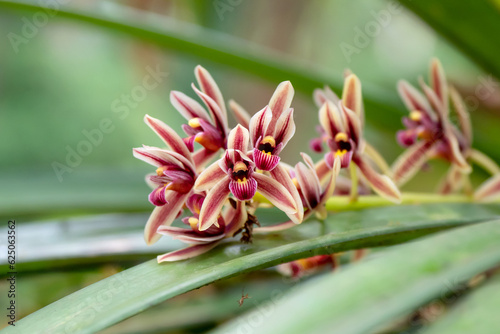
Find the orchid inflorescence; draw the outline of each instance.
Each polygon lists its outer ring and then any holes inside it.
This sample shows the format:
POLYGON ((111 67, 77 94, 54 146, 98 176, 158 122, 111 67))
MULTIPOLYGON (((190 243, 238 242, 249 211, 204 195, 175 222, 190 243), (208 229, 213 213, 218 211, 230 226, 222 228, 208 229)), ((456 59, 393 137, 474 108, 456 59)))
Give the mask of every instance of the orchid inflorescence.
POLYGON ((290 107, 295 91, 288 80, 278 85, 267 106, 251 117, 239 104, 231 100, 228 105, 238 123, 234 128, 229 127, 225 100, 217 84, 207 70, 200 66, 196 67, 195 74, 198 87, 193 84, 192 88, 203 104, 181 92, 171 91, 170 102, 188 122, 181 127, 187 135, 183 138, 161 121, 146 114, 145 122, 162 140, 167 148, 144 146, 133 150, 134 156, 156 167, 155 173, 146 175, 146 181, 153 189, 148 198, 155 207, 146 225, 144 234, 147 244, 153 244, 163 235, 168 235, 191 245, 186 248, 158 256, 158 262, 183 260, 207 252, 225 239, 241 234, 241 242, 251 242, 254 225, 260 226, 255 213, 259 206, 271 204, 285 213, 290 220, 273 226, 255 227, 259 233, 283 230, 301 223, 312 215, 324 220, 327 214, 325 204, 332 195, 349 196, 354 202, 359 194, 368 194, 370 189, 390 201, 400 204, 402 197, 398 187, 415 175, 430 158, 443 158, 452 164, 439 190, 446 194, 463 189, 470 191, 468 176, 471 170, 470 163, 475 162, 494 174, 493 178, 480 187, 475 194, 476 199, 488 198, 500 194, 500 170, 494 162, 482 153, 472 148, 472 132, 468 113, 460 96, 454 88, 448 86, 440 63, 435 59, 431 64, 430 86, 420 79, 423 94, 405 81, 398 84, 399 93, 411 114, 402 121, 407 128, 397 133, 398 142, 407 148, 391 169, 375 148, 366 141, 363 135, 364 113, 361 84, 356 75, 346 71, 343 91, 340 98, 328 87, 314 91, 314 100, 319 110, 319 137, 312 140, 310 145, 313 152, 324 153, 323 158, 316 162, 306 153, 301 153, 302 160, 293 167, 283 162, 280 154, 295 133, 294 110, 290 107), (174 220, 183 216, 185 208, 190 212, 181 219, 187 228, 172 226, 174 220), (459 121, 458 126, 450 122, 450 101, 459 121))

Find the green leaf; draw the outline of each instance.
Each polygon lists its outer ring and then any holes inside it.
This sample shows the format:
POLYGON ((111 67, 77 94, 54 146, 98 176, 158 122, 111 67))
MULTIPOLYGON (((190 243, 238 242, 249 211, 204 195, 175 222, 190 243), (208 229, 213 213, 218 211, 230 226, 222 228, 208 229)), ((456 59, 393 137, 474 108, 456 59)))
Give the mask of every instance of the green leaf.
POLYGON ((280 234, 268 236, 256 236, 254 244, 250 245, 228 242, 199 257, 185 261, 158 265, 155 260, 150 261, 129 269, 96 283, 66 297, 20 320, 15 329, 7 328, 4 332, 20 331, 28 333, 34 332, 59 333, 92 333, 107 327, 163 301, 188 291, 222 279, 289 261, 318 254, 328 254, 353 249, 400 243, 427 234, 456 226, 490 220, 500 213, 499 205, 450 204, 433 205, 399 206, 333 214, 323 223, 310 221, 280 234))
POLYGON ((474 291, 473 291, 441 318, 419 333, 426 334, 466 334, 470 333, 479 334, 490 334, 495 329, 500 329, 500 318, 498 314, 500 307, 500 276, 497 275, 474 291))
POLYGON ((452 291, 465 281, 499 264, 500 260, 500 219, 439 234, 414 243, 397 246, 377 255, 376 257, 351 266, 334 274, 328 274, 299 286, 296 290, 279 300, 274 300, 274 305, 267 305, 267 309, 273 306, 273 312, 269 314, 256 310, 217 329, 214 333, 234 333, 239 332, 264 334, 269 333, 311 333, 327 333, 333 331, 344 334, 366 333, 371 332, 412 311, 447 292, 452 291))
POLYGON ((500 31, 500 14, 499 10, 500 6, 498 1, 491 0, 475 1, 463 1, 443 0, 439 1, 425 0, 414 1, 408 0, 398 0, 404 5, 413 11, 451 42, 465 53, 473 61, 485 70, 500 79, 500 63, 498 60, 498 54, 500 54, 500 44, 493 42, 495 33, 500 31))
MULTIPOLYGON (((343 73, 334 73, 328 69, 293 58, 288 55, 259 46, 229 35, 174 20, 168 17, 162 16, 160 20, 152 21, 151 16, 131 8, 119 10, 119 6, 114 7, 120 15, 107 15, 102 13, 83 11, 70 6, 62 6, 58 9, 56 18, 65 18, 88 23, 137 38, 194 57, 199 61, 212 61, 277 83, 284 80, 291 80, 296 89, 311 95, 314 88, 323 87, 326 83, 339 92, 343 83, 343 73)), ((396 93, 382 89, 378 86, 363 82, 363 95, 367 110, 376 110, 376 113, 367 113, 367 118, 379 125, 387 126, 388 122, 394 126, 399 125, 399 117, 379 118, 380 112, 384 111, 396 115, 402 115, 397 108, 403 105, 397 100, 396 93)), ((46 7, 26 1, 10 1, 0 0, 0 8, 10 9, 33 12, 46 11, 46 7)))

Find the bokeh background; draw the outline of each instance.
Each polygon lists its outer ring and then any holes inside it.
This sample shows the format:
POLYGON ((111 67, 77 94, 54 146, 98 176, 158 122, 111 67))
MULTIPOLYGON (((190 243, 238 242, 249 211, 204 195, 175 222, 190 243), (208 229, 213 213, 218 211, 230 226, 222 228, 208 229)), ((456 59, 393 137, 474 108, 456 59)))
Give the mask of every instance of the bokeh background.
MULTIPOLYGON (((252 73, 251 64, 248 69, 236 69, 200 52, 185 53, 90 24, 55 16, 19 44, 14 45, 10 33, 21 35, 27 20, 32 22, 33 13, 0 8, 0 202, 0 215, 4 221, 14 218, 22 224, 34 221, 66 218, 91 213, 146 212, 153 208, 147 200, 148 189, 144 182, 144 175, 152 170, 148 165, 132 157, 132 148, 144 144, 156 146, 162 143, 142 121, 146 113, 163 120, 178 130, 183 120, 169 102, 169 90, 180 90, 194 97, 190 85, 194 80, 193 68, 198 64, 205 66, 217 81, 226 99, 234 99, 252 113, 264 108, 279 81, 291 79, 284 75, 277 75, 270 80, 260 73, 252 73), (75 166, 58 177, 54 169, 54 162, 65 164, 69 152, 86 140, 84 132, 96 130, 105 119, 112 123, 110 129, 75 166), (155 88, 147 91, 145 96, 127 106, 122 99, 140 86, 150 70, 158 68, 169 74, 155 88)), ((117 17, 139 18, 141 23, 194 35, 200 30, 208 32, 214 43, 222 43, 238 52, 241 45, 257 54, 270 54, 275 58, 295 62, 331 78, 331 82, 341 82, 343 69, 349 68, 359 76, 370 97, 386 104, 367 108, 367 136, 390 163, 403 151, 394 142, 395 133, 401 126, 400 119, 406 112, 395 90, 397 80, 406 79, 415 84, 419 75, 427 76, 427 67, 432 56, 441 59, 450 81, 471 101, 477 101, 471 111, 475 134, 475 146, 499 161, 498 136, 500 97, 497 84, 490 85, 491 95, 477 96, 478 91, 491 77, 409 10, 393 2, 381 0, 307 0, 299 1, 277 0, 207 1, 197 0, 175 1, 75 1, 67 2, 71 8, 117 17), (359 33, 377 21, 380 29, 359 48, 359 33), (346 45, 355 46, 357 51, 346 55, 346 45), (390 12, 390 17, 381 17, 381 11, 390 12)), ((103 267, 28 275, 21 279, 21 315, 25 315, 83 286, 119 270, 122 266, 108 259, 103 267)), ((298 132, 283 153, 285 161, 294 164, 299 160, 298 151, 308 151, 308 142, 316 134, 317 110, 312 101, 312 88, 297 89, 293 104, 298 132)), ((444 163, 434 161, 422 177, 406 186, 406 190, 432 191, 446 167, 444 163)), ((36 229, 27 238, 51 238, 54 234, 37 234, 36 229)), ((479 171, 475 176, 475 182, 485 179, 479 171)))

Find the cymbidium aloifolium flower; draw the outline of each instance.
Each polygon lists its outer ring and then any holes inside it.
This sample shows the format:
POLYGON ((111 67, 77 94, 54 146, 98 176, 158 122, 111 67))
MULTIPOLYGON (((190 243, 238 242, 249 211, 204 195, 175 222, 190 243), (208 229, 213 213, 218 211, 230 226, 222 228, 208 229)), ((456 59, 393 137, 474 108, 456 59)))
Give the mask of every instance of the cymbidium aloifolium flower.
POLYGON ((486 171, 494 175, 491 179, 481 185, 474 195, 479 200, 500 196, 500 169, 495 162, 483 153, 472 147, 473 136, 469 113, 465 104, 460 95, 454 87, 448 85, 443 68, 439 60, 433 59, 430 66, 430 86, 425 83, 421 77, 419 81, 423 94, 414 87, 405 81, 401 81, 398 85, 399 92, 410 113, 409 117, 403 118, 403 123, 407 128, 398 132, 397 137, 399 144, 408 149, 396 160, 393 167, 394 177, 398 185, 402 185, 417 173, 428 160, 434 158, 441 158, 451 163, 449 170, 439 185, 439 192, 446 195, 463 189, 471 193, 469 178, 472 163, 482 166, 486 171), (451 120, 450 112, 453 111, 457 121, 455 125, 451 120))
POLYGON ((361 84, 358 78, 353 74, 347 73, 344 83, 342 98, 340 99, 329 89, 315 91, 315 101, 320 108, 319 115, 321 127, 320 131, 321 137, 311 142, 311 148, 316 151, 322 151, 322 143, 326 142, 328 150, 324 157, 324 162, 317 163, 316 168, 321 181, 327 167, 331 169, 336 158, 340 159, 341 168, 350 168, 353 189, 356 190, 357 183, 356 174, 358 170, 369 185, 376 193, 396 203, 400 202, 401 194, 389 176, 379 173, 372 165, 377 165, 381 171, 388 172, 388 166, 377 151, 363 139, 364 110, 362 100, 361 84))
POLYGON ((297 223, 302 221, 297 219, 298 204, 290 190, 296 191, 289 176, 285 175, 288 179, 282 180, 273 176, 273 174, 267 175, 256 169, 256 164, 247 154, 249 147, 249 130, 238 124, 229 134, 227 148, 222 158, 218 160, 204 170, 197 179, 194 186, 197 191, 209 191, 200 212, 199 225, 200 230, 205 230, 217 223, 217 217, 230 194, 238 201, 246 201, 251 200, 258 190, 260 193, 297 223), (292 184, 289 189, 286 184, 292 184))

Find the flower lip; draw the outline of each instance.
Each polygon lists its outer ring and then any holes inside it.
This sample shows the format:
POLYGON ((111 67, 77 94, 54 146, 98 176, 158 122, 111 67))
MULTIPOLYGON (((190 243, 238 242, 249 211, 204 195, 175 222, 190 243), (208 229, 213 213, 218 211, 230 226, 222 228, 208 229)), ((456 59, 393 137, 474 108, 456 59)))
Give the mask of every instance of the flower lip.
POLYGON ((237 161, 234 165, 232 169, 231 175, 233 179, 239 182, 245 182, 247 179, 249 172, 249 171, 248 167, 246 163, 242 161, 237 161))
POLYGON ((346 134, 342 132, 338 132, 335 137, 335 141, 337 145, 337 152, 344 152, 350 151, 352 150, 352 146, 346 134))
POLYGON ((268 154, 272 154, 274 150, 276 147, 276 143, 275 139, 271 136, 265 136, 260 142, 258 146, 258 148, 259 150, 268 154))

